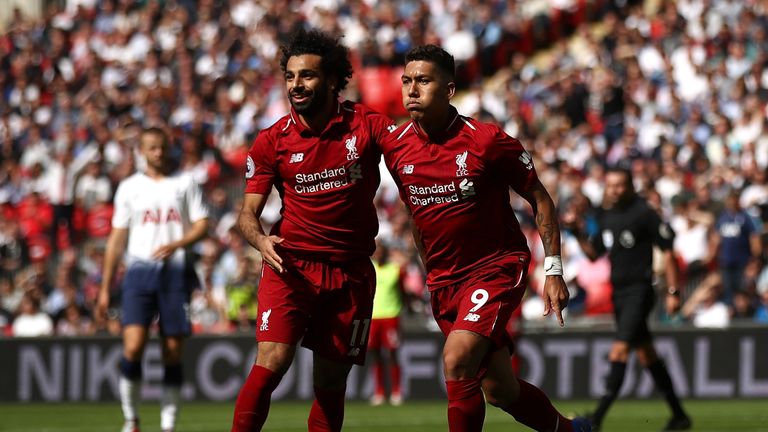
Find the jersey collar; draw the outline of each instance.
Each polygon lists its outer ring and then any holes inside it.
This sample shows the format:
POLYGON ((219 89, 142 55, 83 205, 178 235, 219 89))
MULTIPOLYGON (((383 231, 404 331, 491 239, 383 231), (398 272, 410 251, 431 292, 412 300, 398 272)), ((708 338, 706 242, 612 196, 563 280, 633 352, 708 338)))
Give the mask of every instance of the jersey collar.
POLYGON ((299 120, 299 116, 292 105, 289 113, 291 121, 294 125, 293 126, 299 134, 306 136, 321 136, 325 134, 333 127, 337 124, 342 122, 344 118, 344 111, 342 107, 342 103, 337 99, 334 113, 324 128, 319 134, 308 128, 299 120))
POLYGON ((412 121, 415 132, 422 140, 429 142, 431 141, 436 142, 442 142, 452 135, 452 132, 457 131, 463 123, 460 115, 455 107, 452 104, 449 108, 449 114, 448 118, 451 119, 446 126, 443 132, 438 136, 430 138, 426 133, 419 125, 417 121, 412 121))

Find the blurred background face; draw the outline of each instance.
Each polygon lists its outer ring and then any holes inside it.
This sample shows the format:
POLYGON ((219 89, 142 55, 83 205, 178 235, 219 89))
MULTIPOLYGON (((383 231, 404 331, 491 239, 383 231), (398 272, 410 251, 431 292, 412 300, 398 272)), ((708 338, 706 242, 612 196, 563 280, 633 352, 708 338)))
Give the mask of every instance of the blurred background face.
POLYGON ((609 208, 610 208, 622 203, 630 196, 631 192, 629 189, 627 174, 620 172, 609 172, 606 176, 605 180, 604 205, 609 208))
POLYGON ((140 151, 145 158, 148 166, 158 171, 162 171, 166 162, 168 150, 168 146, 165 139, 161 134, 152 132, 142 133, 140 140, 140 151))
POLYGON ((290 103, 298 114, 310 116, 318 113, 326 104, 329 99, 333 97, 333 87, 322 70, 321 65, 322 59, 319 55, 305 54, 306 55, 293 56, 288 59, 285 72, 285 81, 290 103))
POLYGON ((408 62, 402 76, 402 90, 403 104, 412 119, 419 120, 434 118, 438 118, 448 110, 450 100, 455 90, 454 84, 450 82, 434 63, 420 60, 408 62))

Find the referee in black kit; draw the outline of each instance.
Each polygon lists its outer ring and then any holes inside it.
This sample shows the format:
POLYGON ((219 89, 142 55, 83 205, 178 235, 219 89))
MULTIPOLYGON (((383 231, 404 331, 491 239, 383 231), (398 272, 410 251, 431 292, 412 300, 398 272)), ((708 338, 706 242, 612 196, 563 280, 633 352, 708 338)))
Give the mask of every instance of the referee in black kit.
POLYGON ((599 430, 606 413, 619 394, 624 378, 630 349, 635 349, 638 361, 651 373, 656 386, 663 394, 672 411, 673 415, 663 430, 668 432, 691 429, 691 420, 683 409, 674 389, 665 364, 658 358, 647 323, 647 319, 655 303, 655 293, 652 284, 652 266, 653 244, 659 246, 663 251, 668 295, 679 295, 676 288, 677 268, 672 249, 674 234, 669 226, 661 221, 660 216, 635 191, 630 170, 622 168, 609 168, 606 173, 603 207, 596 214, 596 226, 590 226, 590 232, 586 232, 584 215, 565 215, 564 227, 573 231, 586 255, 593 261, 608 251, 611 266, 612 298, 617 327, 617 333, 609 354, 611 365, 606 382, 606 391, 592 417, 595 430, 599 430))

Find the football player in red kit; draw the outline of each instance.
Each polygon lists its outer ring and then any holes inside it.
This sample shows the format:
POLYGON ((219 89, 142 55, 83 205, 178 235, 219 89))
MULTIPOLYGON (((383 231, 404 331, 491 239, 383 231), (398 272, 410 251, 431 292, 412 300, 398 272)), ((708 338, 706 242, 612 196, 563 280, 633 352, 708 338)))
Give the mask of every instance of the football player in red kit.
POLYGON ((403 102, 412 119, 386 138, 383 148, 385 161, 415 222, 414 236, 420 248, 428 274, 427 280, 435 319, 446 337, 443 355, 448 400, 448 419, 450 432, 481 432, 484 420, 485 400, 509 413, 518 421, 537 431, 591 431, 588 419, 569 420, 559 413, 540 389, 516 377, 510 364, 509 336, 505 326, 524 295, 530 254, 526 241, 510 205, 509 188, 513 189, 531 204, 546 254, 544 295, 546 315, 553 312, 563 326, 562 310, 567 306, 569 297, 562 275, 559 226, 554 203, 539 180, 531 157, 517 140, 506 135, 497 125, 479 122, 460 115, 449 102, 455 92, 453 56, 437 46, 427 45, 414 48, 406 54, 406 64, 402 79, 403 102))
POLYGON ((265 265, 258 291, 257 359, 236 401, 232 431, 243 432, 260 431, 267 418, 272 393, 291 364, 299 341, 313 351, 315 400, 308 419, 308 431, 340 431, 343 422, 346 379, 352 364, 363 364, 365 359, 375 285, 375 274, 370 258, 379 226, 373 200, 380 179, 378 165, 381 156, 378 142, 395 128, 390 120, 359 104, 338 101, 339 92, 344 89, 352 73, 347 49, 323 32, 300 30, 283 50, 281 65, 291 106, 291 112, 258 134, 247 159, 245 199, 237 224, 248 242, 261 252, 265 265), (281 218, 266 235, 259 218, 273 185, 282 199, 281 218))

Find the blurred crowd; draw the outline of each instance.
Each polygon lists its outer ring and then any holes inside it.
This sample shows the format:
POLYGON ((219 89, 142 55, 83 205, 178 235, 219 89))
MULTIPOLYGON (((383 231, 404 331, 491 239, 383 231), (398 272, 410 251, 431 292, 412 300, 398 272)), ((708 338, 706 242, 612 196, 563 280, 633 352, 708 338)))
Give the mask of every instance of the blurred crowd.
MULTIPOLYGON (((202 184, 212 212, 214 230, 196 248, 196 269, 204 289, 195 291, 190 310, 196 332, 253 331, 261 260, 234 228, 242 190, 242 173, 248 146, 257 133, 289 111, 278 63, 279 46, 300 26, 310 25, 341 36, 352 52, 356 76, 344 95, 397 118, 402 115, 399 78, 405 51, 416 44, 439 43, 457 58, 460 95, 455 102, 461 113, 503 125, 508 134, 519 138, 535 157, 539 174, 563 213, 587 214, 601 204, 604 167, 622 162, 632 169, 637 188, 671 224, 677 235, 675 244, 683 279, 674 314, 659 313, 658 321, 672 325, 687 322, 704 327, 724 327, 737 320, 768 323, 768 269, 766 265, 768 206, 768 1, 706 0, 656 1, 544 0, 312 0, 280 2, 257 0, 52 0, 41 18, 32 18, 16 10, 0 38, 0 332, 11 335, 119 334, 119 279, 113 285, 113 309, 105 318, 91 314, 100 282, 105 240, 110 231, 113 193, 119 181, 137 169, 135 150, 140 129, 149 126, 163 127, 173 139, 173 160, 202 184)), ((379 238, 404 270, 409 312, 417 321, 430 322, 424 278, 410 232, 410 222, 387 173, 377 197, 381 229, 379 238)), ((569 320, 611 314, 608 261, 589 262, 567 230, 563 232, 565 272, 573 298, 569 320)), ((541 249, 529 209, 519 197, 510 197, 532 246, 531 291, 522 309, 524 320, 540 320, 541 249)), ((279 201, 274 193, 263 215, 268 226, 279 217, 279 201)))

